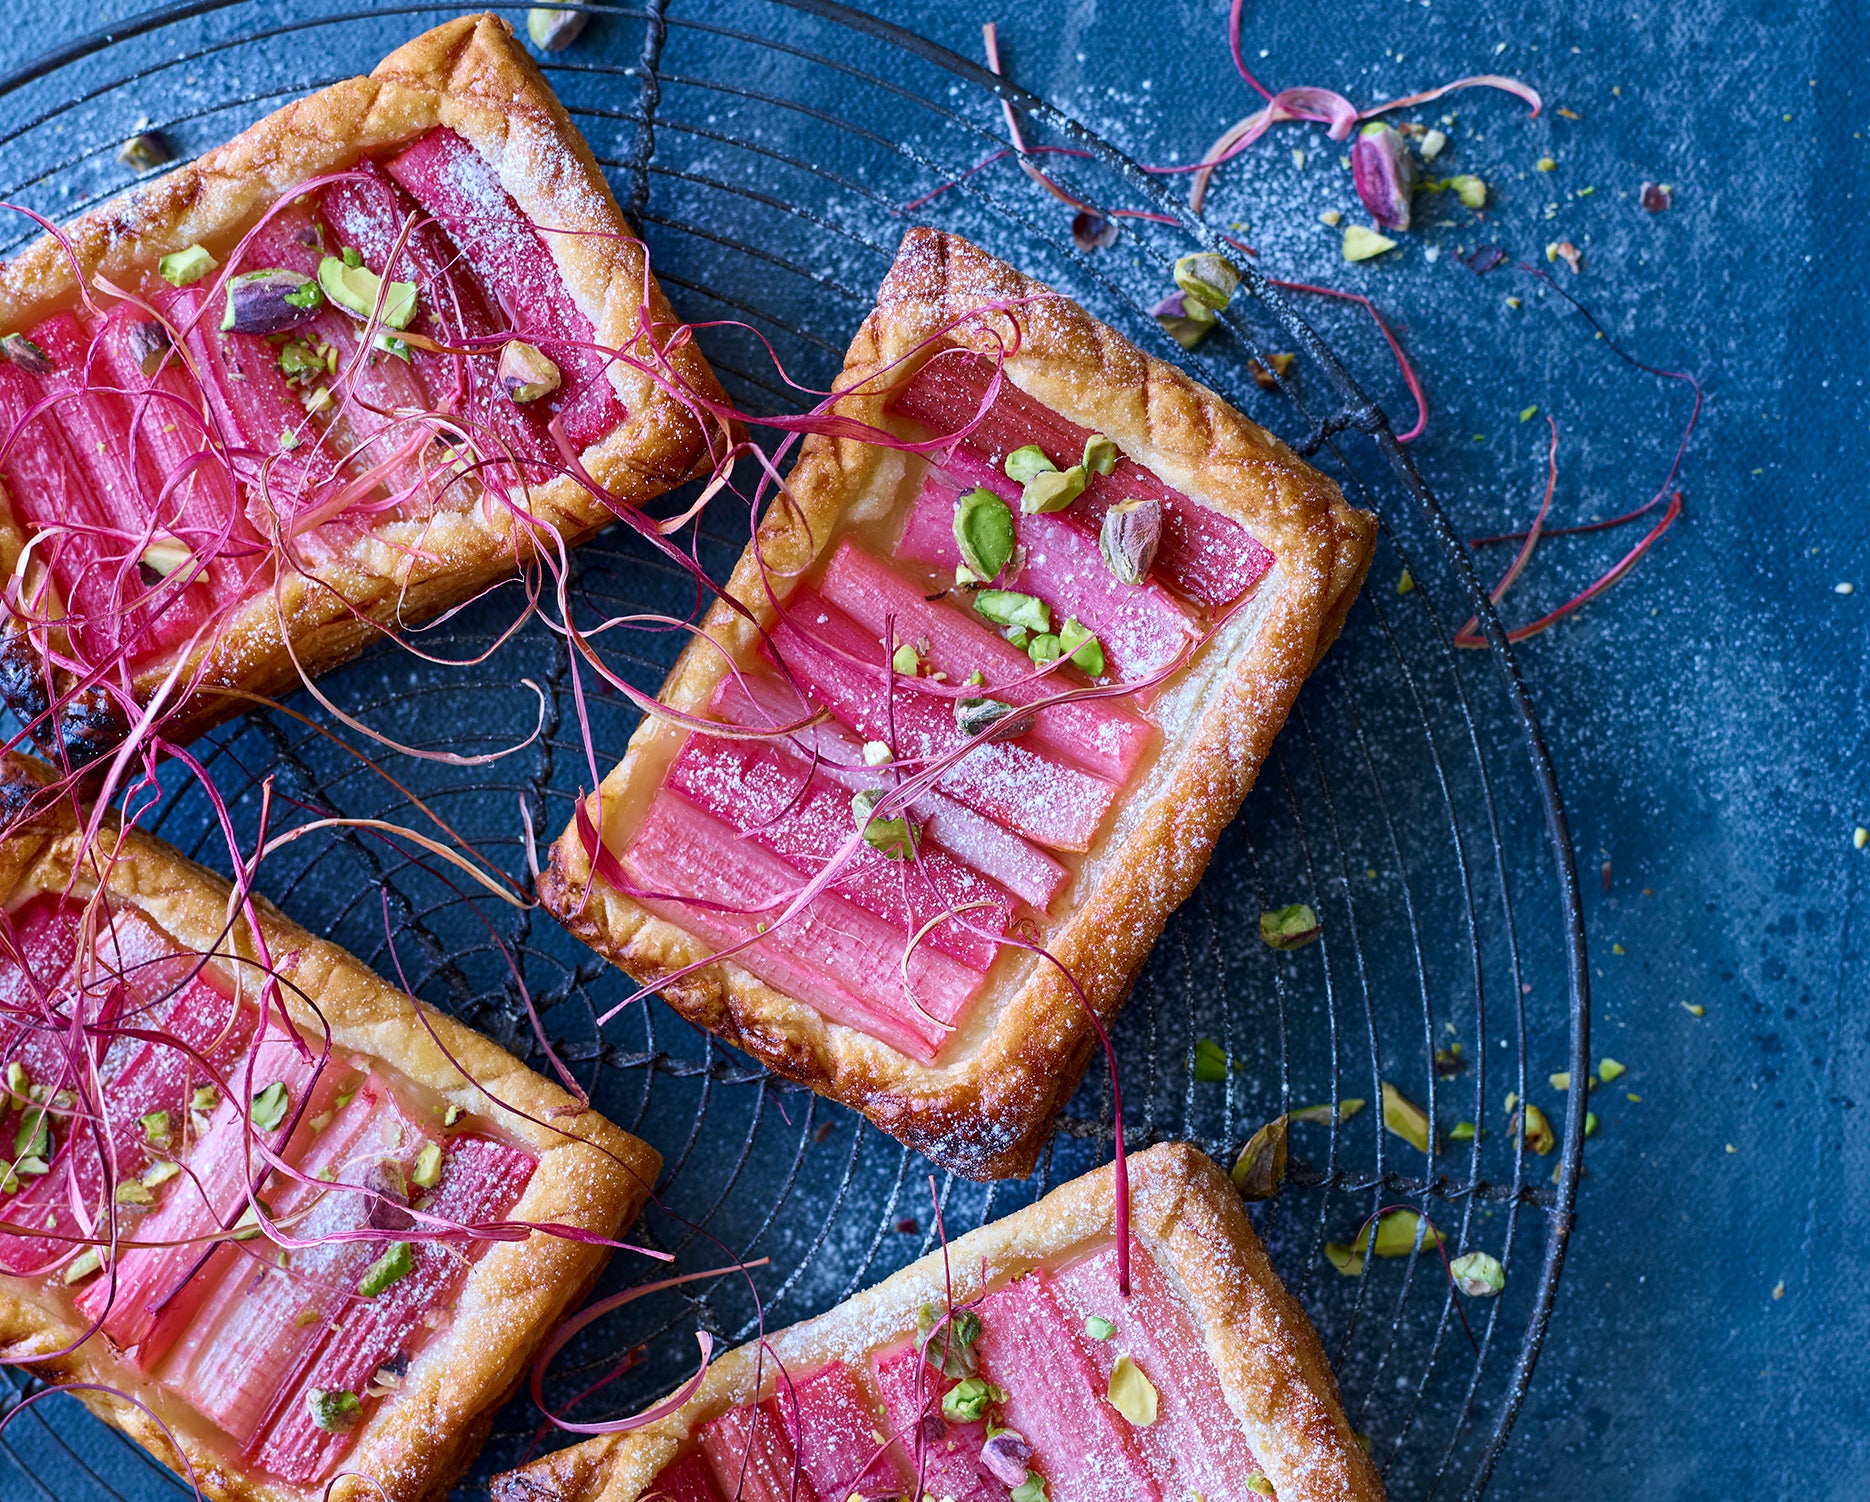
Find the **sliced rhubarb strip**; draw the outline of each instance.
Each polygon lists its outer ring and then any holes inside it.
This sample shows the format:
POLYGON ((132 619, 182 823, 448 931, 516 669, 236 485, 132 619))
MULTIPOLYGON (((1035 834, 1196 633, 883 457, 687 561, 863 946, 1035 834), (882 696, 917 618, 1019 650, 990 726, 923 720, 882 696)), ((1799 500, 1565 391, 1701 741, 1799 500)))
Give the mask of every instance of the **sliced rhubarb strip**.
POLYGON ((143 495, 158 528, 172 534, 207 564, 193 579, 165 609, 157 640, 170 644, 185 638, 212 612, 255 591, 270 568, 265 546, 238 503, 232 473, 224 456, 212 449, 201 413, 202 393, 184 364, 172 357, 152 377, 144 375, 135 330, 155 325, 126 311, 109 319, 92 342, 92 368, 98 382, 121 392, 131 420, 127 445, 134 459, 143 495), (164 488, 177 475, 183 476, 164 497, 164 488))
MULTIPOLYGON (((230 1248, 230 1263, 161 1368, 160 1378, 241 1445, 250 1440, 302 1359, 321 1336, 381 1247, 370 1242, 330 1241, 285 1252, 263 1237, 230 1248)), ((344 1185, 360 1185, 378 1156, 354 1154, 373 1116, 382 1114, 383 1089, 373 1080, 314 1138, 298 1169, 313 1177, 326 1176, 344 1185)), ((289 1228, 294 1239, 307 1240, 368 1228, 371 1206, 361 1194, 332 1189, 289 1228)), ((316 1191, 294 1180, 279 1193, 274 1213, 289 1217, 310 1204, 316 1191)))
POLYGON ((842 858, 829 888, 909 936, 934 921, 925 941, 979 972, 990 969, 1015 906, 1011 894, 926 841, 913 861, 896 861, 865 845, 845 855, 855 829, 850 792, 843 791, 780 742, 733 740, 695 733, 672 763, 666 784, 809 877, 842 858))
MULTIPOLYGON (((353 1295, 304 1374, 248 1451, 263 1469, 291 1483, 306 1486, 324 1477, 343 1455, 377 1400, 367 1392, 374 1377, 385 1365, 414 1359, 431 1330, 445 1324, 445 1313, 486 1242, 444 1243, 427 1232, 428 1239, 413 1242, 413 1268, 373 1298, 353 1295), (363 1406, 358 1427, 337 1433, 324 1432, 313 1420, 306 1398, 311 1389, 359 1394, 363 1406)), ((525 1190, 537 1161, 521 1149, 488 1138, 462 1137, 449 1144, 439 1183, 427 1212, 461 1225, 487 1224, 502 1218, 525 1190)))
MULTIPOLYGON (((928 669, 946 673, 949 683, 960 684, 977 671, 987 680, 978 693, 1021 705, 1074 687, 1073 677, 1057 673, 1022 688, 1009 687, 1035 673, 1033 661, 978 618, 925 597, 924 592, 847 539, 836 551, 822 578, 821 593, 880 641, 893 617, 894 643, 929 644, 928 669)), ((1074 763, 1118 783, 1126 780, 1156 737, 1153 725, 1111 702, 1085 701, 1054 706, 1038 713, 1033 727, 1019 738, 1026 745, 1074 763)), ((1033 587, 1031 561, 1019 581, 1020 589, 1046 596, 1033 587)), ((1055 628, 1066 616, 1055 612, 1055 628)))
POLYGON ((858 1372, 840 1363, 833 1363, 809 1375, 783 1380, 764 1405, 781 1423, 793 1445, 804 1475, 821 1498, 847 1498, 854 1493, 867 1497, 898 1495, 907 1476, 902 1470, 894 1447, 880 1430, 872 1398, 865 1392, 858 1372))
MULTIPOLYGON (((1045 911, 1071 874, 1047 853, 1008 828, 933 789, 915 801, 911 811, 929 838, 1033 907, 1045 911)), ((724 677, 711 700, 711 710, 727 723, 764 728, 793 724, 811 713, 789 686, 767 673, 724 677)), ((796 734, 791 740, 809 756, 815 749, 820 773, 852 793, 877 785, 878 771, 863 764, 862 744, 833 719, 796 734)))
POLYGON ((645 1499, 662 1499, 666 1502, 723 1502, 723 1497, 715 1485, 712 1473, 706 1461, 698 1453, 683 1457, 665 1467, 643 1494, 645 1499))
MULTIPOLYGON (((925 1062, 933 1061, 947 1033, 916 1010, 901 982, 901 961, 910 936, 833 893, 822 893, 794 918, 766 932, 807 878, 780 858, 736 836, 731 828, 682 796, 665 790, 653 800, 621 864, 642 891, 660 895, 637 900, 722 950, 757 938, 732 961, 825 1014, 925 1062)), ((923 1010, 942 1022, 953 1022, 979 991, 985 978, 925 944, 909 960, 909 976, 923 1010)))
POLYGON ((326 188, 321 208, 340 245, 357 249, 367 266, 389 281, 413 282, 418 288, 417 314, 410 329, 454 348, 467 347, 467 341, 482 341, 486 353, 466 357, 412 348, 411 358, 438 409, 490 427, 499 445, 521 459, 559 459, 538 404, 518 404, 507 398, 497 383, 498 346, 489 341, 506 327, 504 317, 495 312, 460 252, 447 235, 379 165, 366 159, 353 170, 362 176, 326 188), (405 238, 403 230, 413 216, 417 223, 405 238))
MULTIPOLYGON (((820 1502, 820 1496, 802 1467, 786 1429, 764 1404, 731 1409, 706 1425, 696 1434, 699 1450, 711 1470, 719 1492, 742 1502, 820 1502)), ((823 1502, 841 1502, 839 1497, 826 1497, 823 1502)))
POLYGON ((889 1426, 912 1468, 916 1462, 918 1433, 921 1437, 922 1495, 934 1498, 952 1497, 955 1502, 1005 1502, 1008 1487, 982 1475, 977 1463, 986 1435, 986 1422, 958 1423, 942 1418, 939 1397, 952 1383, 940 1376, 910 1343, 885 1356, 872 1356, 872 1367, 885 1404, 889 1426))
POLYGON ((503 188, 492 166, 468 143, 449 129, 437 128, 385 164, 388 174, 434 217, 466 257, 480 283, 501 306, 513 332, 543 350, 561 368, 562 390, 540 404, 562 419, 568 439, 581 450, 601 440, 626 417, 610 379, 605 356, 596 350, 594 328, 567 288, 546 239, 503 188))
POLYGON ((1077 1502, 1157 1502, 1161 1495, 1138 1449, 1135 1429, 1106 1399, 1107 1374, 1101 1374, 1079 1317, 1061 1306, 1043 1269, 1025 1276, 988 1296, 979 1308, 983 1331, 977 1345, 982 1375, 1009 1393, 1002 1407, 1006 1422, 1031 1444, 1051 1495, 1077 1502))
MULTIPOLYGON (((1193 619, 1171 594, 1149 579, 1135 586, 1121 583, 1103 560, 1097 537, 1068 514, 1039 513, 1017 518, 1017 536, 1028 554, 1012 588, 1039 598, 1050 607, 1055 626, 1072 617, 1096 635, 1104 653, 1109 677, 1133 682, 1157 674, 1174 662, 1199 635, 1193 619)), ((948 578, 961 560, 953 533, 954 504, 960 489, 937 472, 930 472, 906 522, 897 549, 898 557, 935 566, 948 578)))
POLYGON ((1257 1468, 1247 1435, 1227 1400, 1202 1339, 1186 1307, 1152 1257, 1146 1254, 1130 1258, 1131 1296, 1126 1300, 1119 1291, 1114 1245, 1061 1270, 1051 1281, 1056 1301, 1081 1323, 1086 1316, 1102 1317, 1115 1327, 1109 1340, 1087 1343, 1101 1381, 1106 1383, 1116 1358, 1126 1354, 1158 1390, 1157 1420, 1150 1426, 1132 1428, 1133 1437, 1166 1499, 1197 1493, 1210 1497, 1229 1496, 1229 1481, 1257 1468))
MULTIPOLYGON (((881 646, 863 629, 806 589, 796 591, 787 617, 775 625, 773 638, 785 663, 807 686, 811 697, 867 740, 879 740, 892 747, 898 760, 912 760, 916 767, 950 754, 967 742, 954 719, 955 698, 920 692, 912 679, 889 673, 881 646)), ((1010 740, 978 744, 942 773, 938 786, 980 813, 1002 820, 1022 836, 1052 848, 1076 852, 1088 849, 1117 796, 1115 784, 1010 740)))
MULTIPOLYGON (((248 1206, 248 1185, 267 1171, 254 1137, 277 1146, 301 1100, 306 1102, 299 1126, 280 1154, 291 1161, 310 1137, 310 1121, 336 1089, 336 1069, 317 1074, 317 1054, 307 1061, 291 1036, 275 1019, 250 1055, 231 1074, 228 1087, 193 1148, 182 1158, 183 1172, 161 1187, 158 1207, 124 1235, 125 1239, 150 1243, 205 1237, 232 1227, 248 1206), (276 1083, 285 1086, 290 1107, 284 1124, 265 1132, 247 1122, 252 1096, 276 1083)), ((196 1308, 205 1290, 191 1286, 191 1276, 212 1248, 202 1245, 126 1247, 117 1265, 114 1300, 109 1275, 94 1279, 77 1302, 86 1318, 96 1318, 108 1308, 103 1327, 121 1348, 140 1344, 172 1299, 196 1308)))
MULTIPOLYGON (((1271 568, 1275 558, 1240 525, 1175 491, 1129 458, 1119 458, 1110 476, 1091 474, 1085 491, 1070 512, 1095 530, 1110 505, 1131 497, 1160 500, 1165 508, 1162 536, 1152 574, 1180 591, 1210 606, 1231 602, 1253 586, 1271 568)), ((1089 433, 1003 379, 998 396, 979 424, 939 461, 967 486, 985 486, 1017 506, 1021 489, 1003 473, 1004 457, 1016 448, 1036 443, 1061 469, 1079 463, 1089 433)), ((944 353, 925 366, 893 402, 893 410, 941 434, 952 433, 974 419, 993 377, 994 362, 980 355, 944 353)))

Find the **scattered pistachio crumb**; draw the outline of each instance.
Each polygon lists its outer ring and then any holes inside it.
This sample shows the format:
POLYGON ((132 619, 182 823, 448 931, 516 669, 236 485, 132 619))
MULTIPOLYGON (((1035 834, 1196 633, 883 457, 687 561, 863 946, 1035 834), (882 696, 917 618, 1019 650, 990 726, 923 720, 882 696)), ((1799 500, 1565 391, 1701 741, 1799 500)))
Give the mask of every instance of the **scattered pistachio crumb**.
POLYGON ((1725 1146, 1725 1152, 1729 1154, 1737 1154, 1737 1149, 1735 1145, 1728 1142, 1725 1146))
POLYGON ((1699 1018, 1705 1015, 1705 1006, 1698 1003, 1692 1003, 1684 1001, 1680 1004, 1690 1015, 1699 1018))
POLYGON ((1336 209, 1328 209, 1321 212, 1319 216, 1322 223, 1329 227, 1336 227, 1342 222, 1342 212, 1336 209))
POLYGON ((1622 956, 1626 953, 1621 943, 1613 943, 1613 955, 1622 956))
POLYGON ((1852 840, 1855 849, 1861 850, 1870 844, 1870 830, 1861 825, 1854 828, 1852 840))
POLYGON ((1545 173, 1549 173, 1556 170, 1557 164, 1555 160, 1547 155, 1538 159, 1535 164, 1536 170, 1545 173))
POLYGON ((1526 407, 1521 410, 1519 414, 1519 420, 1523 423, 1528 421, 1537 414, 1539 407, 1535 404, 1526 407))
POLYGON ((1597 1132, 1598 1120, 1595 1113, 1587 1111, 1585 1118, 1584 1133, 1586 1137, 1592 1136, 1597 1132))
POLYGON ((1775 1283, 1770 1296, 1776 1301, 1783 1299, 1785 1292, 1785 1284, 1783 1279, 1775 1283))
POLYGON ((1632 1103, 1642 1103, 1643 1098, 1640 1094, 1633 1092, 1626 1092, 1626 1100, 1632 1103))
POLYGON ((1599 1077, 1605 1082, 1610 1082, 1620 1077, 1627 1072, 1626 1066, 1613 1058, 1605 1057, 1599 1062, 1598 1073, 1599 1077))
POLYGON ((1517 310, 1522 306, 1522 300, 1517 297, 1507 297, 1505 301, 1507 307, 1517 310))
POLYGON ((1405 595, 1413 591, 1415 584, 1409 569, 1404 568, 1400 573, 1396 587, 1397 595, 1405 595))
POLYGON ((1565 1092, 1569 1090, 1570 1084, 1570 1075, 1568 1071, 1552 1073, 1549 1077, 1549 1083, 1554 1090, 1565 1092))
POLYGON ((1840 595, 1848 596, 1854 593, 1854 583, 1847 581, 1841 581, 1834 586, 1834 592, 1840 595))

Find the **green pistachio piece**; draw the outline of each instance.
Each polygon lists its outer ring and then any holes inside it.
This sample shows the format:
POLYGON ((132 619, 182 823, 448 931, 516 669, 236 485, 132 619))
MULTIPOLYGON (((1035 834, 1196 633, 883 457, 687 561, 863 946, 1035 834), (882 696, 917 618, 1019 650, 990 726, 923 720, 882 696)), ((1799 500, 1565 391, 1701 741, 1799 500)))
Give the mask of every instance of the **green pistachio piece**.
POLYGON ((147 1206, 154 1203, 154 1196, 149 1189, 137 1180, 132 1179, 121 1182, 117 1185, 114 1196, 115 1202, 119 1205, 147 1206))
POLYGON ((973 582, 986 582, 997 576, 1011 559, 1017 541, 1011 510, 1001 497, 984 488, 977 488, 960 496, 956 501, 952 529, 963 565, 973 577, 973 582))
POLYGON ((42 348, 24 334, 10 333, 0 337, 0 351, 10 363, 28 374, 41 375, 50 373, 53 368, 50 358, 42 348))
POLYGON ((1249 1490, 1259 1495, 1272 1496, 1276 1494, 1275 1487, 1271 1480, 1260 1471, 1253 1471, 1245 1478, 1245 1484, 1249 1490))
POLYGON ((308 1410, 316 1426, 321 1430, 334 1433, 348 1430, 354 1425, 361 1405, 358 1395, 348 1391, 334 1391, 313 1387, 307 1390, 306 1401, 308 1410))
MULTIPOLYGON (((1324 1125, 1333 1125, 1334 1114, 1333 1107, 1327 1103, 1305 1107, 1289 1113, 1290 1121, 1324 1125)), ((1339 1102, 1335 1112, 1335 1120, 1339 1125, 1360 1113, 1366 1103, 1362 1098, 1345 1098, 1339 1102)))
POLYGON ((92 1246, 83 1252, 65 1267, 61 1275, 63 1283, 67 1286, 75 1285, 101 1270, 103 1264, 101 1251, 97 1248, 92 1246))
POLYGON ((281 346, 278 356, 279 369, 289 383, 304 382, 327 373, 326 360, 305 340, 291 339, 281 346))
POLYGON ((166 142, 158 132, 144 131, 130 138, 119 146, 115 156, 121 164, 140 174, 170 161, 172 154, 166 142))
POLYGON ((1009 1495, 1009 1502, 1047 1502, 1046 1485, 1044 1479, 1039 1473, 1029 1470, 1026 1479, 1019 1485, 1013 1488, 1009 1495))
POLYGON ((1207 1038, 1199 1038, 1195 1044, 1193 1074, 1196 1082, 1211 1083, 1225 1082, 1229 1072, 1229 1060, 1226 1051, 1216 1042, 1207 1038))
POLYGON ((290 1107, 290 1096, 286 1084, 275 1081, 255 1094, 252 1100, 252 1120, 255 1127, 261 1130, 271 1130, 277 1128, 283 1121, 290 1107))
POLYGON ((1599 1062, 1598 1075, 1601 1080, 1607 1083, 1615 1080, 1627 1072, 1626 1066, 1612 1058, 1606 1057, 1599 1062))
POLYGON ((1450 1130, 1448 1134, 1448 1141, 1471 1141, 1476 1138, 1477 1130, 1475 1123, 1464 1121, 1456 1123, 1450 1130))
POLYGON ((1272 1199, 1282 1185, 1288 1158, 1288 1120, 1282 1115, 1258 1129, 1243 1149, 1230 1174, 1231 1179, 1244 1198, 1251 1200, 1272 1199))
POLYGON ((413 1270, 413 1255, 410 1243, 399 1241, 391 1243, 387 1250, 367 1269, 357 1284, 357 1293, 364 1297, 376 1297, 413 1270))
POLYGON ((897 673, 907 676, 915 676, 920 666, 920 659, 913 645, 905 643, 897 647, 892 656, 892 666, 897 673))
POLYGON ((1473 1251, 1454 1258, 1450 1264, 1450 1271, 1458 1288, 1471 1297, 1492 1297, 1502 1292, 1505 1284, 1504 1270, 1498 1260, 1485 1252, 1473 1251))
POLYGON ((1057 659, 1063 655, 1063 650, 1057 635, 1050 633, 1043 633, 1033 637, 1027 647, 1028 655, 1035 664, 1042 666, 1057 659))
POLYGON ((1015 591, 984 588, 973 597, 973 609, 991 623, 1005 627, 1017 627, 1036 632, 1050 632, 1051 620, 1049 608, 1034 596, 1015 591))
POLYGON ((145 1113, 140 1119, 146 1140, 150 1145, 157 1146, 167 1145, 170 1137, 170 1116, 167 1110, 145 1113))
POLYGON ((851 804, 854 820, 866 843, 889 859, 902 860, 913 858, 916 846, 916 834, 906 816, 880 817, 873 811, 886 795, 882 790, 864 790, 853 795, 851 804))
POLYGON ((1024 486, 1042 473, 1055 472, 1058 468, 1037 444, 1022 446, 1009 453, 1004 462, 1004 473, 1016 483, 1024 486))
POLYGON ((406 328, 416 312, 417 286, 409 282, 391 282, 385 290, 379 277, 358 261, 352 264, 355 253, 347 248, 343 257, 326 256, 321 260, 318 271, 318 286, 332 303, 366 320, 376 313, 380 291, 382 296, 381 324, 390 329, 399 330, 406 328))
POLYGON ((1011 644, 1023 650, 1027 647, 1031 635, 1024 626, 1013 626, 1007 628, 1003 633, 1004 638, 1011 644))
POLYGON ((534 45, 543 51, 558 52, 569 48, 585 28, 589 18, 589 12, 548 7, 531 7, 527 14, 527 32, 534 45))
POLYGON ((1101 644, 1095 636, 1073 617, 1068 617, 1058 632, 1062 652, 1070 657, 1075 666, 1093 678, 1104 676, 1106 669, 1106 661, 1101 644))
POLYGON ((961 1380, 942 1397, 941 1410, 946 1419, 959 1423, 972 1423, 982 1421, 990 1405, 1004 1402, 1007 1395, 1003 1390, 979 1377, 968 1377, 961 1380))
POLYGON ((509 340, 502 348, 496 376, 502 388, 513 402, 522 404, 542 399, 558 389, 563 382, 559 366, 534 345, 518 340, 509 340))
POLYGON ((205 1114, 211 1113, 218 1107, 221 1097, 219 1088, 212 1085, 199 1087, 193 1091, 190 1103, 190 1111, 205 1114))
POLYGON ((431 1142, 423 1147, 409 1176, 409 1182, 416 1187, 426 1189, 435 1187, 440 1178, 444 1154, 439 1144, 431 1142))
POLYGON ((1127 1353, 1117 1356, 1107 1383, 1107 1401, 1134 1425, 1144 1428, 1154 1423, 1158 1414, 1159 1395, 1154 1385, 1127 1353))
POLYGON ((177 287, 191 285, 215 270, 219 264, 211 254, 198 243, 184 250, 167 254, 161 257, 158 263, 158 272, 164 280, 177 287))
POLYGON ((1068 471, 1047 470, 1036 475, 1024 484, 1021 500, 1021 511, 1026 514, 1059 512, 1068 508, 1086 488, 1087 476, 1083 465, 1074 465, 1068 471))
POLYGON ((1112 1338, 1116 1328, 1113 1322, 1101 1316, 1093 1314, 1085 1317, 1085 1329, 1090 1338, 1100 1341, 1106 1341, 1112 1338))
POLYGON ((1093 433, 1086 441, 1081 465, 1086 471, 1107 476, 1114 470, 1119 451, 1113 440, 1100 433, 1093 433))
POLYGON ((1397 242, 1373 229, 1360 225, 1353 225, 1344 228, 1341 251, 1344 260, 1352 262, 1367 260, 1393 249, 1397 242))
POLYGON ((1217 311, 1227 306, 1239 284, 1239 272, 1225 257, 1209 252, 1200 252, 1178 258, 1174 270, 1174 280, 1187 299, 1217 311))
POLYGON ((352 247, 340 247, 340 258, 347 268, 358 268, 363 266, 363 260, 360 253, 352 247))
POLYGON ((1320 937, 1321 927, 1313 909, 1305 903, 1296 903, 1280 909, 1262 912, 1259 922, 1260 934, 1264 942, 1275 949, 1287 951, 1299 949, 1320 937))
POLYGON ((24 1104, 29 1097, 32 1083, 29 1073, 21 1062, 15 1060, 8 1063, 6 1070, 6 1088, 17 1103, 24 1104))
POLYGON ((154 1189, 180 1173, 180 1166, 175 1161, 163 1160, 153 1164, 145 1170, 141 1177, 141 1183, 147 1189, 154 1189))
POLYGON ((1389 1081, 1382 1083, 1382 1104, 1383 1124, 1387 1130, 1414 1146, 1418 1151, 1426 1153, 1430 1150, 1430 1125, 1427 1115, 1421 1108, 1410 1101, 1389 1081))
POLYGON ((49 1160, 51 1156, 51 1139, 47 1107, 41 1106, 24 1111, 15 1137, 14 1158, 36 1158, 49 1160))
MULTIPOLYGON (((982 697, 971 697, 957 700, 955 704, 955 717, 957 726, 963 734, 971 738, 984 732, 1001 723, 1014 713, 1014 706, 994 699, 982 697)), ((1023 728, 1013 727, 1008 733, 1023 733, 1023 728)))
POLYGON ((941 1309, 932 1304, 924 1304, 918 1312, 918 1339, 926 1361, 946 1376, 960 1378, 974 1375, 978 1366, 978 1357, 974 1348, 982 1329, 980 1317, 970 1310, 957 1310, 943 1325, 941 1309))

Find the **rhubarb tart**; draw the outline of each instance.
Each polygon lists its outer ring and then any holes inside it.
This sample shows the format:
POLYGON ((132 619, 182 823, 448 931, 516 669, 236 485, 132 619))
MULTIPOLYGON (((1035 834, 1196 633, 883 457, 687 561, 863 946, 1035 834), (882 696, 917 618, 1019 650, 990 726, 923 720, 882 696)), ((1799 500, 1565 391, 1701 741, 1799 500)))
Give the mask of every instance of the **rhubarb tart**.
POLYGON ((41 238, 0 271, 0 563, 8 573, 0 693, 48 751, 69 764, 100 755, 156 700, 164 733, 176 741, 241 707, 223 688, 274 695, 544 559, 706 465, 713 375, 666 303, 586 144, 502 20, 487 16, 452 21, 407 43, 368 76, 330 86, 266 118, 229 143, 41 238))
POLYGON ((1277 440, 1179 371, 1143 353, 1072 303, 952 235, 911 230, 848 356, 838 389, 717 605, 613 771, 558 842, 540 891, 573 931, 701 1024, 783 1073, 853 1107, 936 1162, 978 1178, 1025 1174, 1172 910, 1190 894, 1309 672, 1336 635, 1367 567, 1375 523, 1277 440))
POLYGON ((642 1427, 583 1442, 494 1481, 494 1502, 846 1502, 915 1497, 971 1502, 1252 1502, 1381 1502, 1382 1484, 1346 1418, 1315 1331, 1272 1269, 1234 1188, 1195 1147, 1169 1143, 1132 1158, 1126 1290, 1122 1283, 1111 1167, 1064 1185, 1033 1206, 967 1235, 826 1314, 734 1351, 711 1366, 692 1399, 642 1427))
POLYGON ((259 899, 231 900, 228 885, 153 838, 106 823, 89 839, 49 791, 46 768, 13 757, 5 764, 8 834, 0 844, 0 1045, 6 1154, 0 1189, 0 1356, 61 1383, 215 1500, 412 1502, 444 1495, 553 1325, 588 1289, 653 1186, 659 1156, 479 1035, 384 983, 351 956, 301 930, 259 899))

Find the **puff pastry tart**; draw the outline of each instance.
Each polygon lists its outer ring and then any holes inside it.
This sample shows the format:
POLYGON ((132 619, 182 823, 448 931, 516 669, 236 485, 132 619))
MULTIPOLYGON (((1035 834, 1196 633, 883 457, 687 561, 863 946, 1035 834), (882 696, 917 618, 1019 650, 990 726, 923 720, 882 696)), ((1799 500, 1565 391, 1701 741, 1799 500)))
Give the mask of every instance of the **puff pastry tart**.
POLYGON ((1131 1158, 1130 1294, 1119 1292, 1111 1168, 1066 1184, 1032 1206, 959 1239, 831 1311, 724 1356, 685 1405, 643 1427, 586 1441, 494 1481, 494 1502, 726 1502, 833 1502, 912 1497, 976 1502, 1189 1502, 1260 1502, 1381 1502, 1382 1483, 1341 1409, 1335 1381, 1307 1317, 1277 1278, 1233 1187, 1209 1158, 1187 1144, 1167 1144, 1131 1158))
POLYGON ((264 959, 245 916, 231 922, 228 885, 143 833, 83 840, 67 807, 36 808, 50 769, 13 757, 0 787, 12 814, 0 852, 0 1067, 6 1081, 0 1213, 0 1356, 72 1385, 87 1404, 220 1502, 406 1502, 443 1497, 551 1327, 587 1290, 652 1187, 659 1156, 476 1033, 421 1005, 255 899, 264 959))
POLYGON ((1310 670, 1337 633, 1367 567, 1375 524, 1281 443, 1179 371, 1143 353, 1072 303, 954 236, 913 229, 845 361, 838 436, 812 436, 728 587, 741 612, 720 605, 677 665, 627 754, 558 842, 540 891, 574 932, 705 1026, 787 1075, 850 1105, 934 1161, 976 1178, 1026 1174, 1097 1043, 1092 1019, 1113 1016, 1171 911, 1190 894, 1310 670), (895 436, 866 442, 859 422, 895 436))
POLYGON ((374 70, 289 105, 197 161, 86 214, 0 269, 1 562, 11 572, 0 693, 62 760, 99 755, 159 692, 177 741, 239 706, 217 686, 276 694, 349 658, 383 632, 420 622, 661 492, 705 463, 704 421, 688 394, 719 396, 709 369, 664 299, 587 146, 503 21, 487 15, 452 21, 409 42, 374 70))

